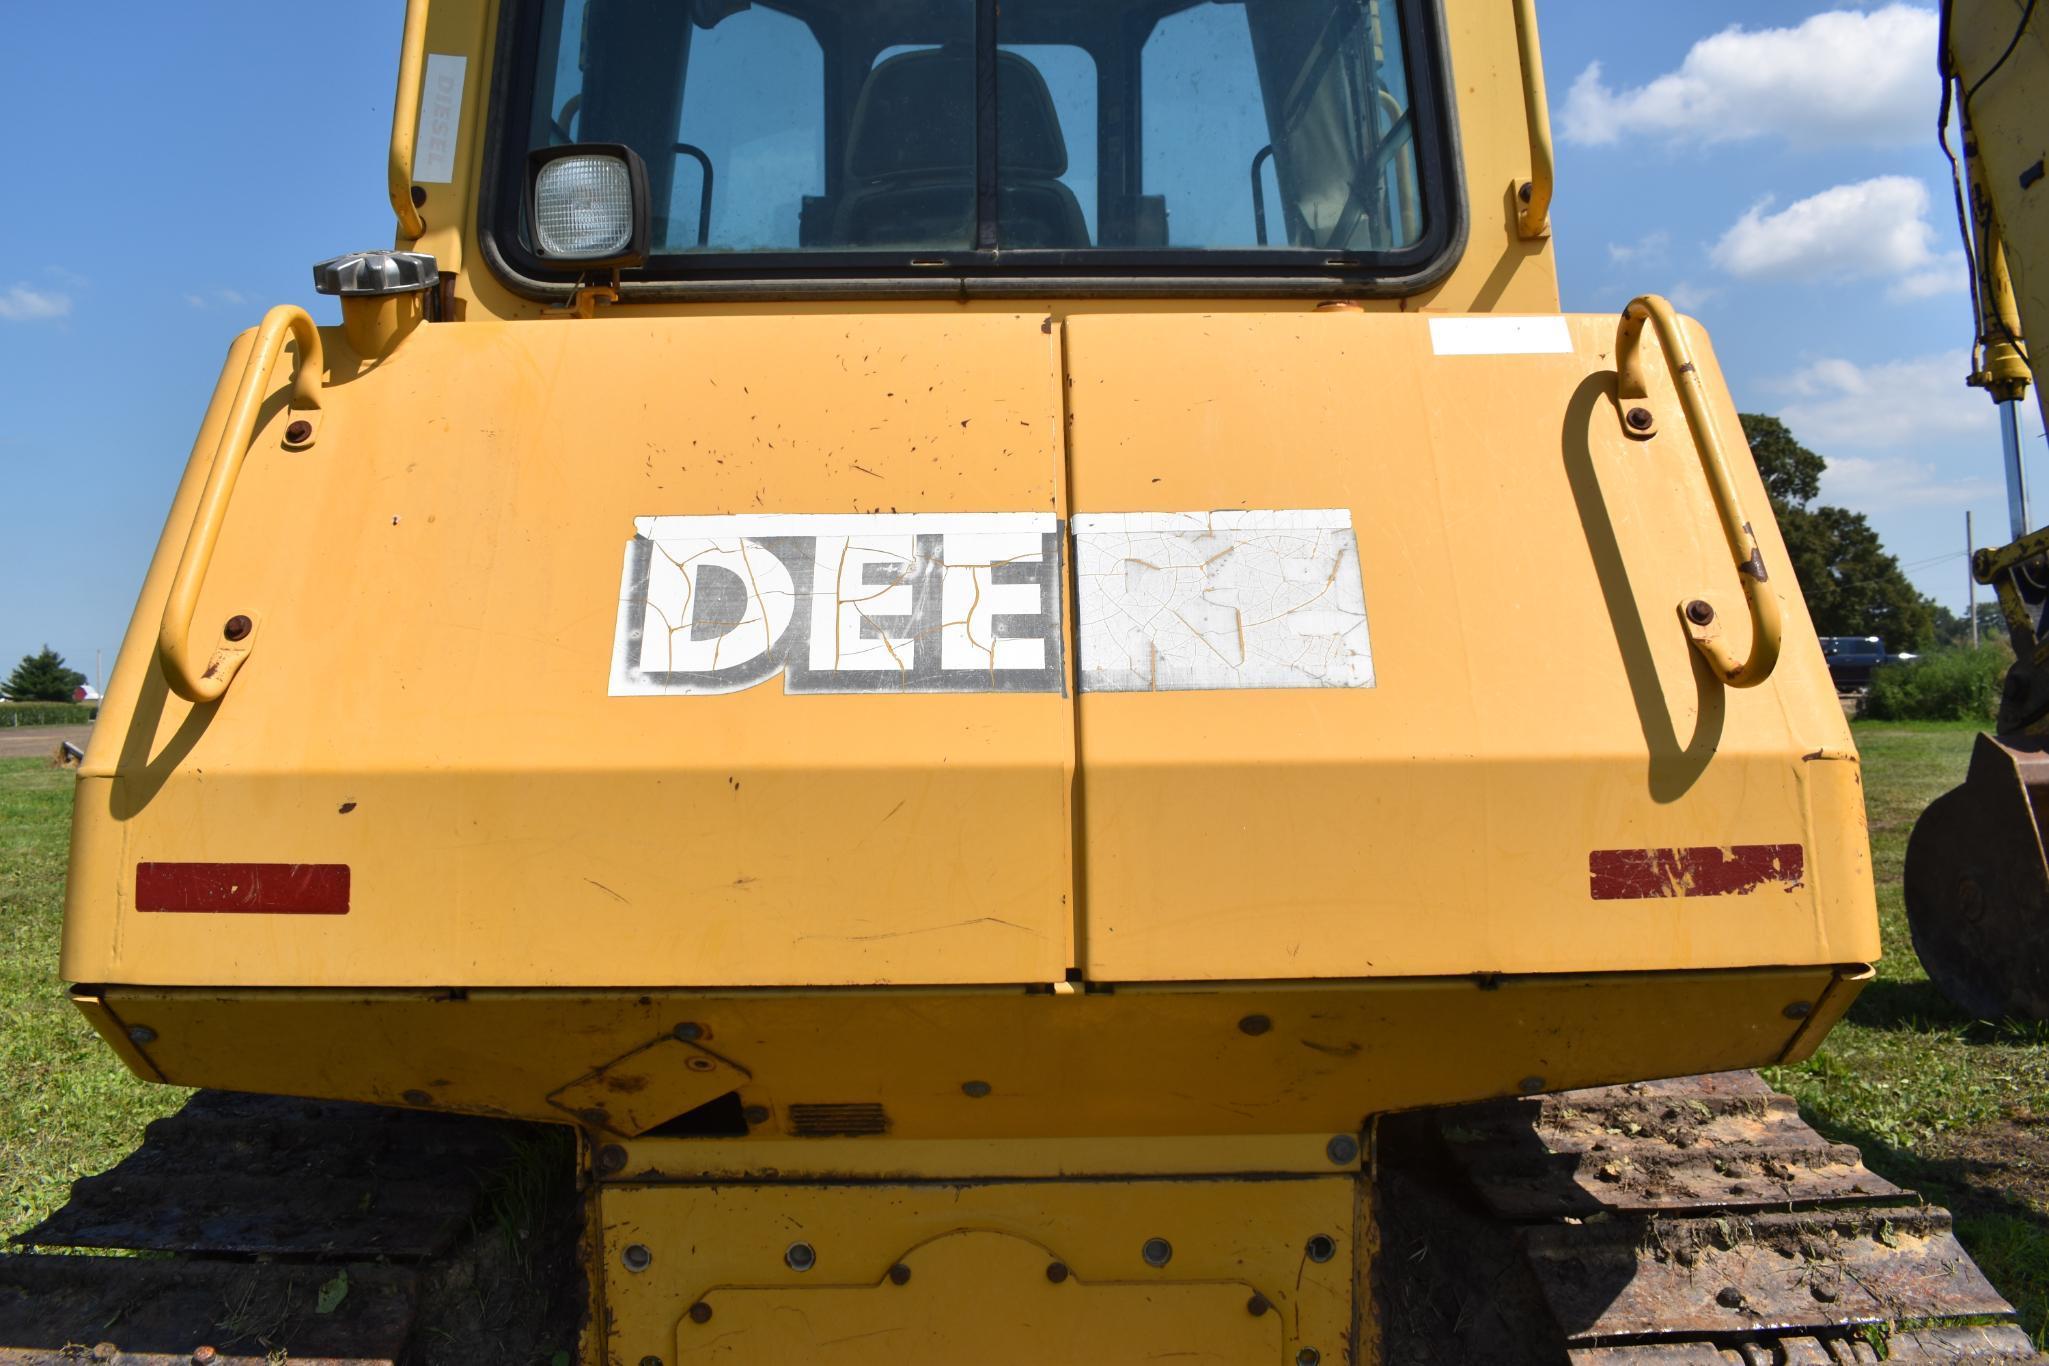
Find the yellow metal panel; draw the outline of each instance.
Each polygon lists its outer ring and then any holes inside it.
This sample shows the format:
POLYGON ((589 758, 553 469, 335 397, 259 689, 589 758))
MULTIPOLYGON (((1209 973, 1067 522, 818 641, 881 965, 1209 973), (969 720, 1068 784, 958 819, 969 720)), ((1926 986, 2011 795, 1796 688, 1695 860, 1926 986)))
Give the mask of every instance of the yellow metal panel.
POLYGON ((988 1231, 965 1230, 941 1235, 909 1251, 875 1284, 717 1287, 702 1294, 678 1330, 676 1359, 682 1363, 760 1361, 951 1363, 965 1359, 1030 1366, 1047 1361, 1149 1361, 1167 1357, 1195 1364, 1280 1361, 1284 1332, 1278 1314, 1247 1310, 1264 1299, 1248 1282, 1121 1281, 1094 1285, 1071 1273, 1055 1281, 1046 1273, 1059 1258, 1036 1242, 988 1231))
MULTIPOLYGON (((1376 686, 1080 695, 1086 974, 1112 980, 1610 970, 1871 959, 1879 948, 1849 734, 1774 530, 1758 527, 1787 619, 1788 656, 1768 686, 1732 693, 1697 661, 1674 605, 1697 596, 1715 603, 1740 653, 1748 645, 1743 599, 1705 478, 1661 361, 1652 366, 1650 404, 1669 418, 1653 440, 1627 441, 1613 405, 1613 318, 1572 317, 1567 354, 1436 355, 1431 320, 1340 311, 1301 317, 1087 317, 1068 322, 1075 515, 1108 510, 1347 508, 1356 527, 1376 686), (1807 850, 1807 875, 1742 895, 1595 900, 1589 876, 1593 851, 1787 844, 1807 850)), ((1695 335, 1721 430, 1740 431, 1703 336, 1695 335)), ((1736 472, 1745 506, 1766 506, 1755 469, 1736 472)))
POLYGON ((728 1350, 745 1349, 749 1360, 1139 1362, 1179 1350, 1208 1361, 1280 1362, 1311 1346, 1332 1364, 1347 1360, 1356 1281, 1357 1179, 1335 1177, 1253 1182, 1156 1180, 939 1186, 656 1186, 603 1188, 603 1261, 610 1359, 631 1363, 675 1349, 683 1361, 724 1361, 728 1350), (1152 1239, 1163 1239, 1172 1252, 1164 1266, 1149 1266, 1142 1251, 1152 1239), (800 1272, 784 1260, 794 1242, 808 1246, 816 1260, 800 1272), (1303 1249, 1318 1235, 1331 1240, 1334 1256, 1317 1263, 1303 1249), (900 1285, 889 1273, 899 1265, 910 1272, 900 1285), (1268 1307, 1251 1313, 1254 1294, 1268 1307))
MULTIPOLYGON (((776 681, 724 697, 607 697, 622 553, 638 517, 669 513, 1065 510, 1057 338, 1043 316, 982 314, 854 329, 841 319, 607 320, 603 327, 471 324, 418 328, 389 360, 328 388, 319 442, 303 453, 282 449, 275 403, 244 469, 197 612, 197 634, 240 612, 262 618, 264 643, 219 706, 196 710, 167 695, 155 664, 123 653, 87 771, 118 776, 81 786, 77 826, 97 856, 76 864, 63 972, 73 980, 229 985, 580 985, 1053 981, 1071 964, 1072 702, 1058 693, 788 697, 776 681), (351 911, 340 916, 143 914, 133 910, 133 865, 148 860, 349 864, 351 911)), ((153 571, 143 610, 161 611, 162 577, 153 571)), ((327 335, 334 367, 352 365, 339 334, 327 335)), ((174 530, 158 551, 175 562, 182 538, 174 530)))
MULTIPOLYGON (((1140 988, 1072 995, 992 989, 801 992, 249 992, 108 988, 99 994, 124 1023, 150 1031, 145 1060, 172 1083, 432 1107, 560 1121, 568 1116, 548 1097, 635 1049, 685 1032, 747 1077, 732 1081, 744 1106, 760 1108, 743 1150, 708 1140, 705 1161, 745 1175, 783 1164, 859 1177, 881 1175, 882 1154, 847 1156, 845 1168, 823 1167, 857 1144, 793 1137, 792 1106, 861 1103, 879 1107, 891 1139, 1113 1138, 1122 1135, 1331 1135, 1356 1131, 1368 1114, 1494 1096, 1759 1065, 1784 1057, 1837 972, 1818 968, 1739 972, 1140 988)), ((690 1051, 679 1047, 645 1054, 646 1091, 692 1086, 701 1074, 655 1076, 658 1058, 685 1070, 690 1051)), ((1096 1162, 1089 1154, 1047 1154, 1041 1161, 1096 1162)), ((1020 1163, 1017 1153, 988 1151, 991 1163, 1020 1163)))

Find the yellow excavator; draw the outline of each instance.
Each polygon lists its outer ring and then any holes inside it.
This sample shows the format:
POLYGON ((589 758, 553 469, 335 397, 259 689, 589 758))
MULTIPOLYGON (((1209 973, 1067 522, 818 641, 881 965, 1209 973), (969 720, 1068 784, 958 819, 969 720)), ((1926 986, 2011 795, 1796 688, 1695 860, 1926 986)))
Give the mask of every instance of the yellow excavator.
POLYGON ((397 244, 316 265, 339 327, 282 304, 231 346, 79 773, 61 970, 79 1009, 138 1078, 203 1090, 0 1259, 0 1362, 236 1362, 1378 1362, 1766 1363, 2036 1359, 1946 1218, 1816 1133, 1749 1068, 1807 1058, 1868 980, 1879 944, 1857 756, 1707 334, 1652 295, 1611 316, 1560 312, 1550 231, 1551 145, 1532 0, 434 0, 408 4, 389 164, 397 244))
POLYGON ((1956 173, 1957 213, 1969 262, 1977 328, 1969 383, 1986 391, 2000 411, 2012 541, 1974 554, 1971 573, 1994 589, 2017 656, 2005 679, 1994 735, 1979 735, 1964 784, 1933 802, 1915 826, 1906 858, 1905 891, 1914 944, 1931 978, 1956 1007, 1978 1018, 2049 1019, 2049 865, 2042 840, 2049 784, 2049 538, 2031 516, 2021 439, 2022 407, 2033 379, 2026 337, 2049 334, 2049 189, 2039 189, 2049 148, 2040 112, 2041 93, 2049 87, 2049 14, 2038 18, 2033 0, 1947 0, 1943 10, 1942 139, 1956 173), (1961 134, 1961 157, 1949 141, 1953 114, 1961 134))

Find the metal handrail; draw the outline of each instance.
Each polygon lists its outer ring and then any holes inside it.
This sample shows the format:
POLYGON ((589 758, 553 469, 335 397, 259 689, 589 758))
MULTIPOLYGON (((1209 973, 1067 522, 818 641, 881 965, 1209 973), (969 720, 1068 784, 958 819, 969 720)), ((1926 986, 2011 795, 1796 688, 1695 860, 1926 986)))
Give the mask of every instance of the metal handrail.
POLYGON ((425 233, 425 222, 413 200, 413 176, 422 87, 428 7, 428 0, 407 0, 388 160, 388 188, 390 201, 398 220, 401 238, 415 242, 425 233))
POLYGON ((320 336, 308 312, 294 305, 272 307, 261 323, 241 377, 194 514, 192 526, 171 583, 158 638, 158 656, 170 688, 182 698, 199 704, 219 699, 253 646, 253 625, 247 617, 233 618, 224 634, 227 644, 216 649, 202 669, 190 647, 191 624, 240 471, 255 434, 258 418, 269 388, 269 377, 289 334, 299 347, 290 396, 293 411, 317 411, 324 360, 320 336))
POLYGON ((1550 232, 1548 213, 1554 190, 1554 152, 1534 0, 1515 0, 1515 15, 1532 168, 1530 180, 1514 187, 1519 202, 1517 228, 1523 238, 1541 238, 1550 232))
POLYGON ((1737 660, 1721 638, 1711 606, 1699 597, 1687 600, 1678 609, 1689 636, 1728 687, 1755 687, 1770 678, 1781 650, 1781 610, 1776 593, 1767 585, 1768 575, 1755 534, 1741 507, 1708 402, 1707 393, 1675 311, 1664 297, 1644 294, 1631 302, 1621 316, 1616 342, 1618 408, 1624 434, 1639 441, 1656 434, 1656 418, 1650 407, 1641 344, 1646 321, 1654 325, 1719 514, 1722 528, 1749 606, 1753 637, 1750 658, 1737 660))

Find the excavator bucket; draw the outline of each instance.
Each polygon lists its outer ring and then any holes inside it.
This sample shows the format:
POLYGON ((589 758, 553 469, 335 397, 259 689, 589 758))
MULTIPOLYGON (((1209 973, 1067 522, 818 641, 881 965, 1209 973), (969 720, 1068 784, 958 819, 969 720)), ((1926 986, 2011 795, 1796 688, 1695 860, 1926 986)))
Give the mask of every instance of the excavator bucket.
POLYGON ((2049 859, 2043 843, 2044 802, 2049 800, 2049 738, 1978 735, 1965 783, 1931 803, 1914 827, 1907 850, 1903 888, 1914 946, 1930 978, 1954 1005, 1978 1018, 2049 1019, 2049 859))

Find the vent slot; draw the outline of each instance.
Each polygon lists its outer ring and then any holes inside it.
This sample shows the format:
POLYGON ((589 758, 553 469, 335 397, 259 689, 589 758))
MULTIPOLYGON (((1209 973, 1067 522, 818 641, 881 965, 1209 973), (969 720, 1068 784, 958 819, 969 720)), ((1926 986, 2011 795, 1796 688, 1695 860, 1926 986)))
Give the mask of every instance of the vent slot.
POLYGON ((848 1102, 844 1103, 797 1103, 787 1106, 791 1133, 796 1136, 811 1137, 882 1135, 889 1131, 889 1119, 881 1104, 873 1102, 848 1102))

